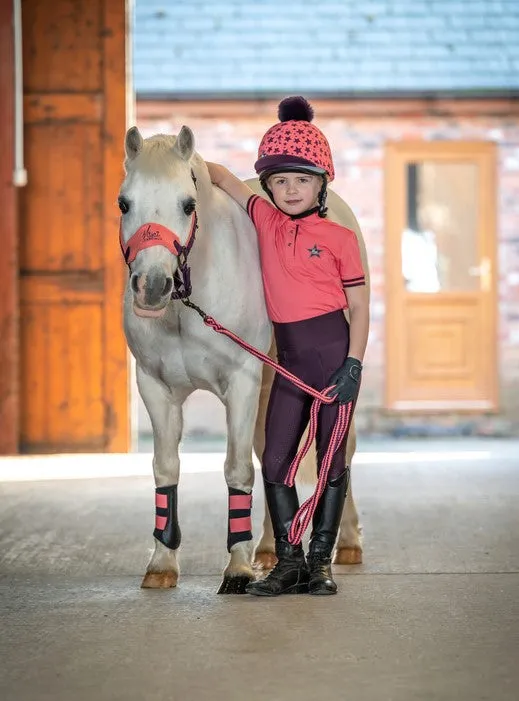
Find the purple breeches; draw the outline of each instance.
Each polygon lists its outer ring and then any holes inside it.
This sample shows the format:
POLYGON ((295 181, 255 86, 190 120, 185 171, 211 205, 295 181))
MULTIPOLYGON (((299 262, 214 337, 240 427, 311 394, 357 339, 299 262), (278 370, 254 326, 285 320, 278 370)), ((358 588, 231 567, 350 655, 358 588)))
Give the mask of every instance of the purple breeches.
MULTIPOLYGON (((344 312, 340 310, 302 321, 287 323, 273 323, 279 363, 285 368, 315 389, 322 390, 326 387, 331 376, 343 363, 348 353, 349 343, 349 326, 345 319, 344 312)), ((283 483, 298 449, 301 438, 309 422, 312 398, 276 373, 270 396, 266 420, 266 442, 262 462, 263 475, 269 482, 283 483)), ((338 411, 338 403, 321 406, 317 436, 317 460, 319 469, 330 439, 338 411)), ((334 457, 328 478, 331 482, 345 471, 345 456, 346 438, 334 457)))

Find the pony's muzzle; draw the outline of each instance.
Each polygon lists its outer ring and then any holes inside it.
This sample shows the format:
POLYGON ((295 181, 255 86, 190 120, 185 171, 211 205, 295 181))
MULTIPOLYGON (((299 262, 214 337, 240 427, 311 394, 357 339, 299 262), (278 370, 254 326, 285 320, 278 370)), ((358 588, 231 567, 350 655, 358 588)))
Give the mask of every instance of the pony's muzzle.
POLYGON ((173 277, 165 274, 162 270, 152 270, 146 273, 132 273, 130 283, 134 298, 134 310, 137 315, 142 316, 162 316, 166 306, 170 299, 173 288, 173 277))

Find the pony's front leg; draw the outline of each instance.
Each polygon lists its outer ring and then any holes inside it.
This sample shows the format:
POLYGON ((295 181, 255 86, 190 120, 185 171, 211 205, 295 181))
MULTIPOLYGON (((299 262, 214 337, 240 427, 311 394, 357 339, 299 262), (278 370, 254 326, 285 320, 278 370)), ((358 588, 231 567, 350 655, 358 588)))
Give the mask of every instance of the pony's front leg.
POLYGON ((250 363, 241 372, 233 377, 224 398, 226 408, 228 439, 225 466, 225 477, 228 489, 228 529, 227 548, 231 558, 224 572, 224 577, 218 594, 244 594, 246 585, 254 579, 252 564, 253 547, 251 518, 252 490, 254 482, 254 469, 252 459, 252 449, 254 429, 257 411, 260 379, 257 367, 250 363))
POLYGON ((173 394, 159 381, 137 369, 137 381, 140 393, 151 419, 154 444, 153 469, 156 489, 155 494, 156 517, 154 535, 154 549, 146 570, 141 586, 145 588, 168 588, 176 586, 179 574, 177 553, 180 542, 180 532, 177 513, 177 489, 180 465, 178 449, 182 431, 182 404, 188 394, 180 396, 173 394))
MULTIPOLYGON (((254 451, 259 461, 261 462, 265 447, 265 432, 266 416, 270 393, 275 373, 273 369, 266 365, 263 367, 262 384, 260 395, 258 413, 256 421, 254 436, 254 451)), ((277 558, 275 554, 275 542, 271 517, 265 500, 263 512, 263 524, 262 533, 258 543, 255 549, 254 560, 254 564, 258 569, 269 570, 273 568, 277 562, 277 558)), ((275 359, 275 346, 272 346, 269 355, 275 359)))

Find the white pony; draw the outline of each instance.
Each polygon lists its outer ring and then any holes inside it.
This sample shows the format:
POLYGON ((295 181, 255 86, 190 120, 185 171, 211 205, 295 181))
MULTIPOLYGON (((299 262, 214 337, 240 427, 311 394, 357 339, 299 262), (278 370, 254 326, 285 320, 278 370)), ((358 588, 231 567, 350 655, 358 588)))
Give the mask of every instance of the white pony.
MULTIPOLYGON (((228 438, 224 472, 229 492, 229 559, 219 593, 241 593, 254 576, 252 538, 236 541, 232 536, 232 508, 247 506, 243 500, 232 504, 232 495, 250 495, 254 480, 252 446, 260 457, 263 449, 264 417, 272 376, 253 356, 203 324, 200 316, 173 297, 183 290, 178 270, 185 271, 186 259, 191 271, 192 301, 251 345, 266 353, 271 348, 271 328, 265 309, 255 228, 242 208, 225 193, 212 185, 204 161, 195 151, 192 131, 184 126, 178 136, 156 135, 144 140, 136 127, 130 128, 125 137, 125 178, 118 195, 121 214, 120 242, 130 270, 124 301, 124 327, 128 345, 136 360, 138 389, 151 418, 154 441, 153 471, 155 480, 157 516, 153 551, 142 586, 157 588, 176 586, 179 573, 177 556, 180 538, 177 516, 176 489, 180 472, 179 445, 182 433, 182 404, 195 389, 207 389, 220 398, 226 409, 228 438)), ((353 500, 349 494, 341 526, 336 561, 360 562, 361 554, 358 521, 353 500)), ((272 566, 274 547, 270 518, 266 515, 263 535, 256 552, 256 559, 265 566, 272 566)), ((354 430, 348 443, 349 463, 354 451, 354 430)))

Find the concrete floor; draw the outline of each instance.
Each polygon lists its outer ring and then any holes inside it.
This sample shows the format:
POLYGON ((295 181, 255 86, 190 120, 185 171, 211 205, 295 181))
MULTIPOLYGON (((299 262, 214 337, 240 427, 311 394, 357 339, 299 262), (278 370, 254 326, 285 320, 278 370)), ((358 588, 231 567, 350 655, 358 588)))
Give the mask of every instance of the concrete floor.
MULTIPOLYGON (((0 700, 5 701, 207 701, 234 700, 313 701, 325 698, 395 701, 517 701, 519 697, 519 443, 473 442, 431 446, 431 442, 395 445, 361 454, 354 470, 354 490, 364 529, 365 565, 339 569, 339 596, 322 599, 304 596, 263 599, 215 595, 226 556, 226 491, 222 473, 214 471, 197 472, 210 458, 199 456, 181 479, 180 516, 183 529, 182 578, 176 590, 155 592, 138 588, 147 560, 153 525, 153 485, 150 475, 69 480, 13 481, 0 481, 0 700)), ((255 496, 254 523, 258 534, 262 511, 261 490, 255 496)), ((18 478, 23 480, 26 463, 20 460, 18 478)), ((70 471, 80 462, 70 458, 70 471)), ((91 456, 93 465, 102 458, 91 456)))

